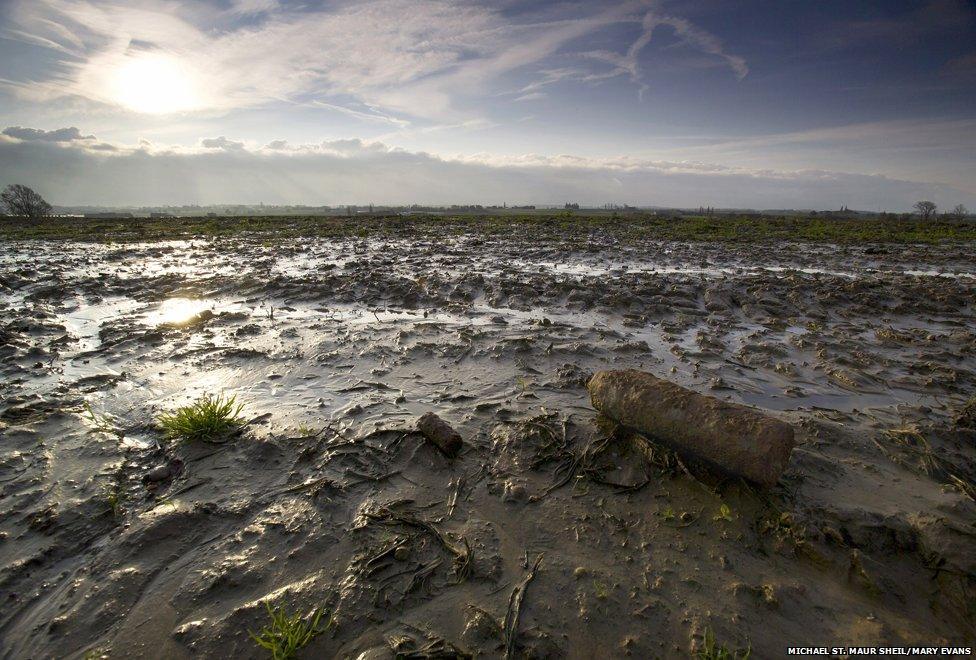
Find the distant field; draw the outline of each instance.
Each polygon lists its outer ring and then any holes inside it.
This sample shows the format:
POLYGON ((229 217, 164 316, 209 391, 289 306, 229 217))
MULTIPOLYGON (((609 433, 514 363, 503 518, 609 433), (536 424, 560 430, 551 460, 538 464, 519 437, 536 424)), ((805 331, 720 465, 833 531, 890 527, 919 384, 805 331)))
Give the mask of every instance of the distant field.
POLYGON ((494 216, 464 216, 248 217, 136 219, 93 219, 59 218, 31 221, 12 219, 0 220, 0 239, 66 239, 88 241, 140 241, 203 237, 252 235, 267 238, 305 236, 345 237, 355 236, 374 237, 408 232, 413 235, 439 235, 471 232, 499 236, 508 235, 579 241, 595 230, 609 231, 622 240, 652 239, 686 241, 719 241, 738 242, 787 240, 838 243, 865 242, 907 243, 963 242, 976 241, 976 222, 965 220, 840 219, 809 217, 724 216, 718 217, 689 216, 671 217, 635 214, 623 216, 554 213, 550 215, 494 216))

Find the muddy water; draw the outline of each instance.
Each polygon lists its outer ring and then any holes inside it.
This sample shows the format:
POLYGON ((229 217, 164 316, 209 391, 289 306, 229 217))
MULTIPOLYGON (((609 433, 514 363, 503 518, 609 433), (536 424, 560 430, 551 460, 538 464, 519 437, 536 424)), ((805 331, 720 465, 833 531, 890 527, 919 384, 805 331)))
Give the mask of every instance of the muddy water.
POLYGON ((976 389, 976 266, 971 246, 840 246, 622 243, 610 234, 593 236, 585 248, 556 242, 490 241, 476 235, 275 242, 241 239, 110 245, 15 241, 0 248, 0 645, 5 657, 81 656, 93 650, 115 657, 262 656, 248 634, 265 624, 264 600, 306 611, 325 606, 335 623, 309 647, 309 657, 392 657, 394 649, 426 658, 438 649, 497 656, 510 636, 519 654, 534 657, 681 657, 695 649, 707 629, 732 648, 751 646, 759 657, 781 656, 785 644, 943 643, 973 640, 974 436, 953 419, 976 389), (764 408, 795 424, 801 444, 779 488, 762 494, 700 466, 672 470, 643 441, 595 420, 583 383, 600 368, 641 368, 702 392, 764 408), (153 423, 158 414, 210 393, 234 394, 250 421, 242 437, 217 447, 166 443, 153 423), (436 411, 465 436, 465 452, 451 462, 410 431, 417 416, 436 411), (511 593, 541 554, 543 559, 527 589, 516 627, 503 630, 511 593), (468 547, 466 560, 448 548, 468 547))

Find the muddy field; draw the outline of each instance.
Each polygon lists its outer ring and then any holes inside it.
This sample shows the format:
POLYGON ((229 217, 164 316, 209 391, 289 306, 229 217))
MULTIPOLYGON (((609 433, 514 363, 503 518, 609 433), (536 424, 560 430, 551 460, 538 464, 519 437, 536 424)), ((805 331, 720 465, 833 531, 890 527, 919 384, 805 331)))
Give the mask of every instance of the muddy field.
POLYGON ((128 243, 8 240, 0 244, 0 645, 3 658, 94 657, 265 657, 250 635, 268 622, 267 601, 304 614, 322 607, 324 631, 304 650, 306 657, 612 657, 688 657, 701 649, 706 635, 759 658, 781 657, 787 645, 971 645, 976 637, 976 406, 965 407, 976 391, 976 261, 973 242, 915 244, 667 241, 602 230, 572 236, 516 231, 500 236, 447 227, 439 232, 323 237, 232 236, 128 243), (675 457, 659 446, 597 417, 584 386, 593 371, 638 368, 707 394, 759 407, 794 425, 799 443, 780 485, 768 492, 675 457), (248 423, 240 436, 219 444, 166 442, 156 417, 208 394, 236 395, 248 423), (433 410, 465 438, 461 456, 449 460, 413 430, 417 417, 433 410))

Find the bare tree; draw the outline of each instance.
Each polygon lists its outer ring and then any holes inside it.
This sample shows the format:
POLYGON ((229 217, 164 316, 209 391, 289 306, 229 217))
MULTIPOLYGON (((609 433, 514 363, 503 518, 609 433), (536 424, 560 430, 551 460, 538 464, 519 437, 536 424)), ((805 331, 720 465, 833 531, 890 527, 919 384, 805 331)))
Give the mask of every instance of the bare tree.
POLYGON ((49 215, 52 207, 37 193, 27 186, 16 184, 8 186, 0 195, 0 201, 10 215, 26 217, 34 219, 49 215))
POLYGON ((934 215, 937 209, 937 205, 930 201, 926 201, 922 200, 915 203, 914 207, 923 220, 928 220, 934 215))
POLYGON ((951 214, 954 218, 959 219, 963 219, 967 217, 969 213, 968 209, 962 204, 958 204, 952 209, 951 214))

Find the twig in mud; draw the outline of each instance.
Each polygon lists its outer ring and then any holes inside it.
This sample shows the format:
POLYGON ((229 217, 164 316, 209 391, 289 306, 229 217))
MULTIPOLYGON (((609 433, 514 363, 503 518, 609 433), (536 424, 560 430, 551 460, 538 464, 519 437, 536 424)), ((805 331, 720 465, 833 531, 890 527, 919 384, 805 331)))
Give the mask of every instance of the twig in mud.
MULTIPOLYGON (((397 644, 390 643, 394 656, 398 660, 436 660, 443 659, 470 660, 475 657, 441 638, 434 639, 419 648, 406 648, 407 645, 412 646, 416 643, 408 637, 397 644)), ((423 634, 428 634, 423 631, 417 630, 423 634)))
POLYGON ((488 592, 489 597, 490 596, 500 592, 504 590, 509 586, 510 582, 504 582, 488 592))
POLYGON ((366 560, 363 564, 363 569, 368 578, 386 566, 386 563, 382 560, 392 557, 396 551, 410 540, 409 538, 399 538, 372 557, 366 560))
POLYGON ((959 490, 965 495, 975 502, 976 502, 976 488, 970 483, 965 481, 954 474, 950 473, 948 475, 951 485, 955 486, 959 490))
POLYGON ((334 436, 342 439, 351 444, 357 444, 360 442, 358 440, 349 438, 340 430, 333 427, 333 423, 331 421, 323 427, 323 431, 327 430, 332 432, 334 436))
POLYGON ((449 510, 447 516, 449 518, 453 515, 461 492, 463 490, 465 483, 465 478, 461 476, 449 484, 453 489, 452 493, 448 500, 449 510))
POLYGON ((387 448, 388 451, 395 451, 406 437, 413 433, 417 433, 417 430, 407 430, 409 431, 404 431, 393 440, 387 448))
POLYGON ((752 370, 756 370, 756 367, 737 361, 727 358, 726 357, 724 361, 730 364, 748 369, 752 370))
POLYGON ((382 475, 374 476, 358 472, 349 468, 345 470, 345 475, 356 477, 361 480, 358 482, 354 482, 348 485, 353 485, 367 481, 376 482, 382 482, 394 476, 400 475, 403 471, 398 469, 382 475))
POLYGON ((191 491, 212 481, 212 478, 205 478, 177 490, 162 497, 157 500, 159 502, 163 502, 171 500, 174 498, 191 491))
POLYGON ((465 580, 470 575, 472 568, 472 553, 468 540, 461 535, 460 539, 463 547, 454 544, 432 524, 409 513, 399 513, 392 511, 388 508, 382 508, 376 511, 363 513, 367 519, 387 524, 399 524, 422 530, 434 538, 444 550, 454 557, 454 572, 458 582, 465 580))
POLYGON ((534 495, 529 498, 529 502, 534 502, 539 501, 568 483, 575 477, 580 465, 585 459, 590 448, 596 439, 590 441, 580 454, 574 457, 568 466, 560 466, 556 471, 557 474, 564 469, 566 475, 545 489, 541 495, 534 495))
POLYGON ((421 589, 430 594, 430 582, 434 573, 443 563, 443 559, 437 558, 427 563, 421 565, 415 570, 411 580, 403 594, 409 594, 421 589))
POLYGON ((271 496, 277 496, 289 493, 298 492, 306 490, 314 490, 315 493, 322 488, 327 487, 339 491, 343 490, 343 486, 334 481, 328 477, 322 477, 279 490, 271 493, 271 496))
POLYGON ((393 433, 399 433, 398 437, 393 440, 387 447, 375 447, 368 445, 372 448, 379 448, 387 451, 394 448, 405 437, 412 434, 419 434, 418 430, 411 428, 378 428, 354 440, 358 443, 365 443, 369 440, 375 437, 393 433))
POLYGON ((184 463, 196 462, 213 456, 218 454, 222 454, 224 452, 221 450, 215 450, 202 455, 191 458, 185 459, 184 463))
POLYGON ((394 581, 399 577, 401 577, 405 575, 414 574, 416 569, 412 568, 407 568, 407 569, 391 574, 380 579, 378 584, 379 584, 381 588, 384 588, 394 581))
POLYGON ((526 575, 516 586, 511 593, 508 608, 503 626, 506 646, 505 656, 506 660, 513 660, 515 656, 516 644, 520 611, 528 585, 534 578, 544 555, 540 553, 531 569, 526 575))
POLYGON ((685 465, 678 455, 675 453, 675 459, 682 472, 707 492, 715 497, 719 497, 717 493, 694 475, 692 473, 685 465))
POLYGON ((465 484, 468 491, 464 498, 466 500, 470 500, 474 488, 483 480, 487 477, 490 472, 490 467, 487 463, 483 463, 474 473, 464 475, 465 484))

